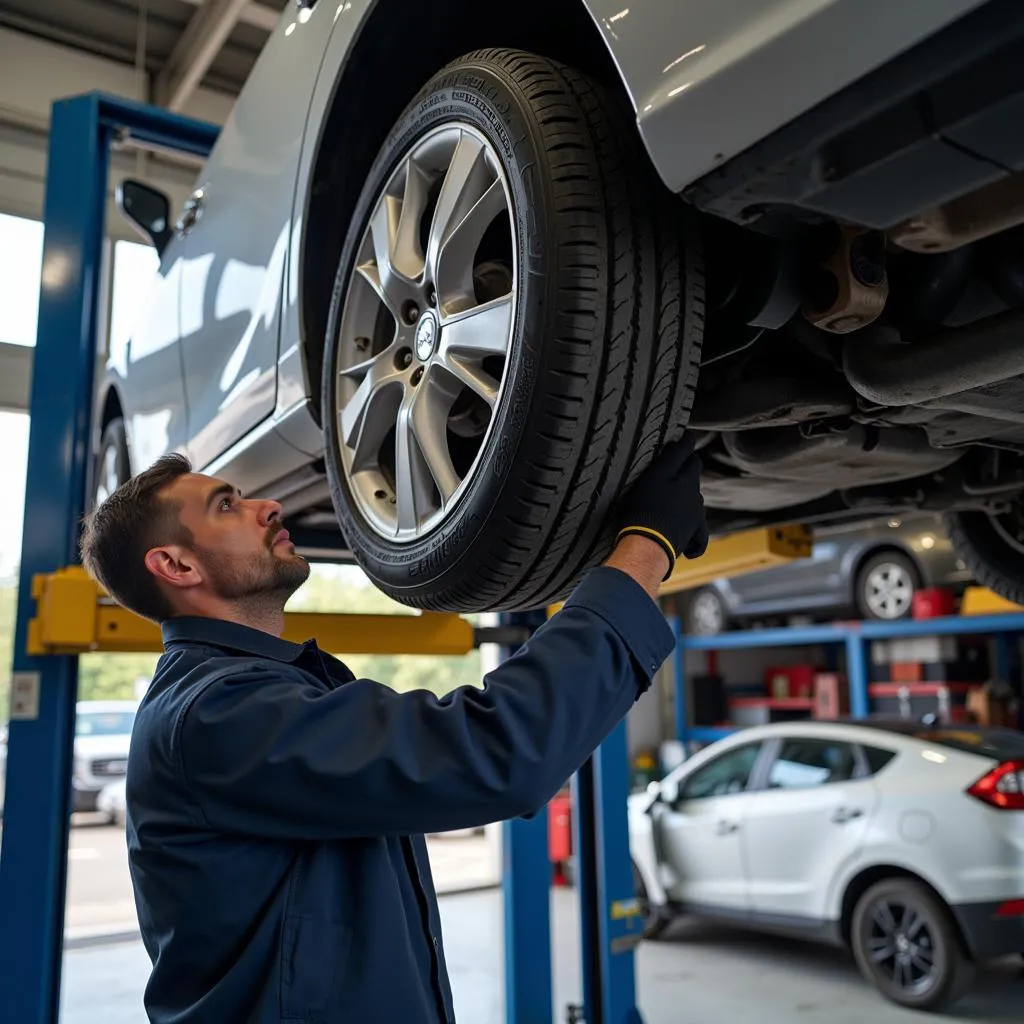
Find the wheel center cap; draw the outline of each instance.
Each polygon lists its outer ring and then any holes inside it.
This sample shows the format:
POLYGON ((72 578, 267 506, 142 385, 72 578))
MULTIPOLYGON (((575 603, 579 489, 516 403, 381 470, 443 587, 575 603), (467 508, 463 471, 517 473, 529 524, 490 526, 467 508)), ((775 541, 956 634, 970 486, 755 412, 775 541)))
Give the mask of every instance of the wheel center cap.
POLYGON ((440 327, 433 312, 428 311, 423 314, 418 323, 415 335, 415 345, 416 355, 419 361, 426 362, 434 353, 440 332, 440 327))

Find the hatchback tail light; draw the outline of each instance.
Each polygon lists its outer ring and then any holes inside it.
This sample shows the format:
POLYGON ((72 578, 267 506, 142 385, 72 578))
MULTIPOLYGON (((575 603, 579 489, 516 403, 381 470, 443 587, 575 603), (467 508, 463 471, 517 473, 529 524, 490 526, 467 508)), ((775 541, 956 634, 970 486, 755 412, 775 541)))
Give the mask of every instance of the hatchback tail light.
POLYGON ((998 809, 1024 811, 1024 760, 1011 760, 999 765, 972 785, 966 792, 998 809))

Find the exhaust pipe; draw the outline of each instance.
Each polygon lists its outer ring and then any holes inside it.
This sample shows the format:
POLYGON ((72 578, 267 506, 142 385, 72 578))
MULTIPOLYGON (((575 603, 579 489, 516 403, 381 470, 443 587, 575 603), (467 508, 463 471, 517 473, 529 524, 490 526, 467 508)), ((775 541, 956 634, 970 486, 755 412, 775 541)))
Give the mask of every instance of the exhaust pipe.
POLYGON ((911 345, 903 342, 897 330, 889 325, 877 325, 847 337, 843 349, 843 369, 852 387, 863 397, 880 406, 905 406, 921 404, 974 390, 1024 374, 1024 312, 1012 311, 980 322, 952 329, 926 342, 911 345))

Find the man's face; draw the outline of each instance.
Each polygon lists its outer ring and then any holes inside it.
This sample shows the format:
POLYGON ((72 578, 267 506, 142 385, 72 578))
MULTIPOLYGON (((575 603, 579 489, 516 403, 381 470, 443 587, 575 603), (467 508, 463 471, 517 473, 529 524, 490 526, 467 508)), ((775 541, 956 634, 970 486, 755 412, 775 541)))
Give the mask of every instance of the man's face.
POLYGON ((280 520, 281 507, 276 501, 243 499, 236 488, 219 479, 198 474, 187 474, 174 481, 163 493, 164 498, 180 506, 179 521, 193 536, 188 547, 197 569, 211 593, 225 600, 268 598, 284 602, 309 576, 309 564, 298 554, 280 520))

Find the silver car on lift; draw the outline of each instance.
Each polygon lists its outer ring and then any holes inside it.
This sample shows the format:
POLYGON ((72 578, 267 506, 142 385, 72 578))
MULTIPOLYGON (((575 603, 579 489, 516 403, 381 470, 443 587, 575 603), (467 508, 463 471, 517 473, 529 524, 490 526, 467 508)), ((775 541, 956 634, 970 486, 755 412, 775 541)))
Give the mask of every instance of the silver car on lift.
POLYGON ((925 511, 947 512, 954 545, 977 579, 1010 599, 1024 600, 1024 264, 1023 5, 1016 0, 526 0, 486 18, 476 0, 439 0, 413 14, 405 0, 301 0, 287 5, 181 212, 142 182, 121 182, 121 206, 161 252, 160 280, 133 337, 111 353, 96 409, 96 497, 172 449, 251 493, 282 497, 292 537, 308 555, 354 557, 380 589, 412 607, 468 612, 535 607, 557 600, 611 547, 616 498, 663 446, 689 429, 700 441, 709 524, 716 534, 788 521, 820 525, 925 511))
POLYGON ((756 621, 853 617, 891 622, 912 616, 914 595, 923 588, 942 587, 959 596, 972 579, 963 560, 958 557, 939 517, 916 517, 908 521, 896 519, 816 531, 811 557, 731 578, 715 580, 683 597, 685 629, 690 635, 712 635, 756 621))

